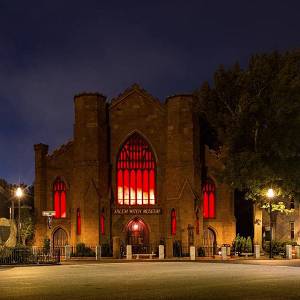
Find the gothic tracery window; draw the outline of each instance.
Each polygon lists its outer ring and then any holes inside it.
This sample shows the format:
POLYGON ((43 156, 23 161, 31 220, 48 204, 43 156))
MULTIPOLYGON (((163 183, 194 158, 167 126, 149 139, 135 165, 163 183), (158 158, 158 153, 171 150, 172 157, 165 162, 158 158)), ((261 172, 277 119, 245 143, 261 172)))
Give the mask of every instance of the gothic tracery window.
POLYGON ((154 155, 148 143, 138 134, 136 133, 130 136, 124 144, 119 153, 117 161, 117 203, 120 205, 154 205, 156 202, 156 165, 154 155))
POLYGON ((66 218, 66 186, 64 182, 58 177, 55 181, 53 187, 54 204, 55 218, 66 218))
POLYGON ((203 191, 203 217, 208 219, 209 218, 215 218, 215 192, 216 190, 215 185, 213 181, 209 179, 204 183, 202 191, 203 191))

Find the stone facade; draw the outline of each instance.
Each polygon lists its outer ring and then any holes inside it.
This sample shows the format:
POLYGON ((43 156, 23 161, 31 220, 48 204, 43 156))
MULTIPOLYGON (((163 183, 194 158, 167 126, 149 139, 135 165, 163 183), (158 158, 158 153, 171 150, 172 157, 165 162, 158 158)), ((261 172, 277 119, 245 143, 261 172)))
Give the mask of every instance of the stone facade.
MULTIPOLYGON (((286 214, 282 213, 273 213, 272 224, 273 229, 272 230, 272 239, 278 241, 285 242, 290 241, 297 242, 298 246, 300 243, 300 217, 299 202, 295 200, 294 207, 294 211, 290 213, 286 214)), ((263 241, 268 239, 270 227, 270 218, 268 213, 264 209, 261 213, 262 217, 262 235, 263 241)), ((285 203, 286 208, 290 208, 290 203, 285 203)))
MULTIPOLYGON (((134 85, 109 103, 101 94, 82 94, 74 97, 75 111, 74 139, 49 155, 48 146, 43 144, 35 144, 35 209, 37 222, 36 244, 41 245, 45 237, 49 237, 53 242, 53 235, 59 227, 67 233, 67 243, 74 245, 82 241, 88 245, 107 244, 126 244, 127 232, 127 224, 136 217, 143 221, 149 232, 149 244, 158 244, 164 242, 167 248, 167 255, 171 256, 173 241, 179 241, 184 245, 194 245, 198 247, 204 243, 203 239, 205 230, 212 230, 218 245, 231 243, 235 235, 235 225, 233 192, 226 186, 217 182, 210 173, 211 166, 220 167, 217 156, 201 144, 201 132, 199 115, 195 109, 195 100, 192 95, 177 95, 167 98, 163 104, 138 86, 134 85), (148 213, 136 211, 129 213, 116 213, 116 209, 125 207, 117 204, 116 165, 118 154, 123 144, 134 133, 138 133, 150 146, 156 159, 156 205, 147 205, 160 213, 148 213), (43 210, 53 210, 53 183, 58 176, 66 183, 67 207, 66 218, 53 219, 51 230, 47 226, 47 221, 42 215, 43 210), (209 177, 214 180, 216 187, 216 213, 214 219, 203 219, 202 185, 204 176, 203 169, 208 170, 209 177), (176 210, 176 234, 171 234, 171 209, 176 210), (76 233, 77 211, 79 207, 81 216, 81 234, 76 233), (105 232, 100 233, 100 214, 104 215, 105 232), (199 234, 195 230, 197 210, 198 218, 199 234)), ((147 208, 137 204, 134 208, 147 208)))

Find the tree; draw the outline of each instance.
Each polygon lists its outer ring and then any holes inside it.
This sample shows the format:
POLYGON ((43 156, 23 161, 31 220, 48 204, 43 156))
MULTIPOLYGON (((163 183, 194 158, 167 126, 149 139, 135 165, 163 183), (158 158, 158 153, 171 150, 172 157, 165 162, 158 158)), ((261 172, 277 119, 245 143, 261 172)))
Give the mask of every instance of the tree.
POLYGON ((34 235, 34 222, 33 217, 29 209, 25 208, 21 210, 21 229, 20 233, 21 239, 23 245, 26 246, 28 242, 29 242, 33 239, 34 235))
POLYGON ((0 218, 2 217, 9 218, 9 207, 11 206, 10 199, 11 198, 10 195, 9 185, 5 180, 0 178, 0 218))
POLYGON ((300 187, 300 57, 299 50, 293 52, 264 54, 252 56, 247 67, 243 69, 237 64, 226 70, 221 66, 215 73, 212 87, 206 82, 197 93, 199 109, 203 114, 204 118, 209 122, 218 139, 216 150, 219 154, 224 167, 223 171, 218 170, 215 175, 232 187, 246 192, 246 198, 265 203, 265 194, 268 188, 272 187, 276 192, 276 200, 283 203, 299 197, 300 187))

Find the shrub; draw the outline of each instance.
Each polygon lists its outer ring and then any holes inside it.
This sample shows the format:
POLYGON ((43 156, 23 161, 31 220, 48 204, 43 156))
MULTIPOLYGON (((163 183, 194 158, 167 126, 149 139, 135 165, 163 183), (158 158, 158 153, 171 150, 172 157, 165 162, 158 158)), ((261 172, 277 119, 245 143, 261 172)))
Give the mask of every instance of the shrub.
POLYGON ((237 235, 233 241, 232 244, 232 248, 233 252, 240 252, 240 237, 238 233, 237 235))
POLYGON ((251 237, 246 238, 237 234, 237 235, 233 241, 232 244, 232 251, 235 253, 239 253, 237 254, 244 253, 252 253, 252 242, 251 237))
POLYGON ((102 244, 101 247, 101 256, 103 257, 107 257, 111 256, 111 248, 109 244, 102 244))
POLYGON ((241 248, 241 253, 245 253, 247 249, 246 247, 246 243, 247 241, 245 237, 241 237, 241 246, 240 250, 241 248))
POLYGON ((198 250, 198 257, 205 257, 205 249, 203 247, 199 247, 198 250))
POLYGON ((83 243, 78 243, 76 246, 76 252, 74 256, 81 257, 90 257, 95 256, 95 252, 89 247, 88 247, 83 243))
POLYGON ((252 247, 252 241, 250 236, 248 236, 246 242, 246 252, 248 253, 252 253, 253 249, 252 251, 253 248, 252 247))
MULTIPOLYGON (((286 245, 290 245, 295 246, 297 245, 297 243, 293 241, 287 241, 281 242, 283 241, 272 240, 272 254, 275 255, 279 255, 281 254, 286 255, 286 245)), ((270 242, 268 241, 264 243, 263 248, 268 254, 270 251, 270 242)))

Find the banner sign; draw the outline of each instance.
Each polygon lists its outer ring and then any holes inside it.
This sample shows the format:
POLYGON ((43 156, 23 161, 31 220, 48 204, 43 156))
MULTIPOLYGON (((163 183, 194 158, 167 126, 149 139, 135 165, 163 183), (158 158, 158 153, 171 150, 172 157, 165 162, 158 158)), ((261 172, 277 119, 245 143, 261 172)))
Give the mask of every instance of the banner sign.
POLYGON ((113 214, 120 215, 157 215, 162 213, 162 209, 160 208, 114 208, 113 210, 113 214))

